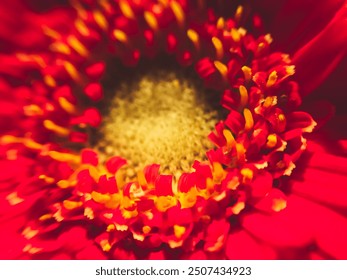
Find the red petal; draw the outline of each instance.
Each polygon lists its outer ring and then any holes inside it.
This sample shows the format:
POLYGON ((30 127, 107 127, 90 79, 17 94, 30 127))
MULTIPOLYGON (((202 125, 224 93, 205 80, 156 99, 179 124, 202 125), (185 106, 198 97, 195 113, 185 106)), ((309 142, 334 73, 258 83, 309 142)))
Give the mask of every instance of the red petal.
POLYGON ((94 150, 90 149, 83 149, 81 153, 82 161, 82 163, 86 164, 90 164, 94 166, 97 166, 98 164, 98 155, 94 150))
POLYGON ((168 196, 173 195, 172 184, 173 175, 160 175, 156 180, 155 185, 156 191, 156 195, 159 196, 168 196))
POLYGON ((272 248, 261 243, 257 241, 250 235, 244 231, 233 232, 233 233, 229 234, 226 247, 226 255, 228 259, 239 260, 253 260, 276 259, 277 255, 276 251, 272 248))
POLYGON ((302 175, 302 180, 293 180, 291 186, 292 192, 309 199, 320 203, 324 203, 333 206, 337 206, 347 210, 347 185, 343 182, 347 182, 347 177, 344 175, 332 172, 328 172, 321 170, 310 168, 306 168, 305 172, 302 175))
POLYGON ((103 97, 103 90, 100 84, 98 83, 90 83, 89 86, 88 84, 84 90, 85 94, 92 100, 94 101, 98 101, 102 99, 103 97))
POLYGON ((312 225, 313 221, 307 218, 305 205, 295 200, 288 200, 286 209, 280 212, 269 215, 257 213, 254 213, 244 216, 242 220, 242 226, 253 235, 266 243, 281 247, 299 247, 306 246, 313 242, 314 232, 313 234, 312 225))
POLYGON ((85 193, 90 193, 94 188, 96 183, 90 174, 89 170, 87 169, 83 169, 85 170, 81 170, 77 175, 77 180, 78 182, 77 187, 80 192, 85 193))
POLYGON ((331 173, 338 173, 342 175, 343 175, 347 174, 347 158, 333 155, 328 153, 317 150, 317 146, 315 145, 311 145, 315 143, 309 142, 308 145, 308 150, 313 152, 310 157, 310 159, 307 165, 312 168, 319 170, 325 171, 331 173))
POLYGON ((154 184, 158 176, 160 165, 156 164, 151 164, 153 165, 146 166, 144 169, 144 173, 146 180, 148 184, 154 184))
POLYGON ((293 61, 297 67, 296 76, 298 81, 301 86, 301 94, 306 95, 310 93, 325 80, 327 76, 331 73, 347 53, 346 43, 347 39, 347 23, 346 19, 347 11, 347 4, 345 3, 336 14, 335 16, 325 28, 308 43, 294 54, 293 61))
POLYGON ((103 74, 105 70, 105 63, 103 62, 100 62, 93 64, 89 66, 85 69, 86 74, 91 78, 96 79, 100 79, 103 74))
POLYGON ((128 162, 124 159, 120 157, 114 156, 116 157, 112 157, 106 161, 106 167, 109 172, 115 174, 121 167, 127 163, 128 162))
POLYGON ((82 250, 77 253, 75 258, 79 260, 105 260, 106 258, 106 257, 98 247, 94 245, 89 245, 82 250))
POLYGON ((259 174, 258 173, 251 185, 251 193, 252 197, 262 197, 269 193, 272 188, 272 183, 273 179, 270 173, 266 172, 263 172, 259 174))
POLYGON ((101 193, 113 193, 111 194, 118 192, 118 189, 116 180, 114 176, 109 178, 108 179, 106 175, 102 175, 99 179, 97 191, 101 193))

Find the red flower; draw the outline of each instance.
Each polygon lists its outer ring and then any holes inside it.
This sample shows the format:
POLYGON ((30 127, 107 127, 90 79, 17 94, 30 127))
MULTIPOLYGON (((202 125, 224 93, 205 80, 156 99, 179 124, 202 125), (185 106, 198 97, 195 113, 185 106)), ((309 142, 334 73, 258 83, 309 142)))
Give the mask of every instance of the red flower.
MULTIPOLYGON (((272 37, 268 34, 257 35, 261 26, 260 17, 253 16, 254 26, 248 31, 241 26, 244 18, 241 7, 236 8, 234 17, 218 15, 226 3, 206 5, 203 1, 133 1, 121 0, 114 3, 106 1, 73 1, 72 7, 66 6, 39 16, 17 4, 25 13, 24 20, 31 24, 29 31, 36 30, 42 24, 42 33, 31 45, 26 42, 29 33, 22 31, 14 41, 4 41, 2 73, 0 103, 6 109, 1 112, 1 175, 0 179, 3 217, 1 224, 6 228, 8 244, 17 243, 16 247, 6 247, 1 258, 78 259, 143 259, 214 258, 241 259, 346 258, 346 202, 343 198, 344 158, 328 155, 324 148, 318 149, 315 135, 307 141, 306 134, 311 133, 317 124, 303 108, 315 114, 321 108, 330 110, 318 119, 320 127, 333 115, 333 104, 324 102, 316 103, 313 96, 301 108, 302 98, 320 84, 345 55, 342 45, 346 40, 344 33, 336 33, 334 45, 318 48, 329 34, 334 34, 338 25, 345 22, 346 6, 342 7, 324 29, 310 33, 294 47, 294 60, 297 64, 299 85, 292 78, 296 70, 289 56, 278 51, 271 52, 272 37), (117 57, 125 66, 136 66, 142 57, 152 58, 162 51, 174 56, 182 67, 193 65, 207 87, 223 93, 221 104, 228 112, 227 117, 216 124, 209 137, 215 148, 206 151, 208 161, 194 161, 192 172, 184 172, 176 182, 173 174, 162 174, 158 164, 152 164, 139 171, 135 179, 125 179, 123 171, 128 161, 116 154, 102 163, 97 152, 86 148, 91 129, 98 128, 102 120, 100 111, 92 105, 104 98, 104 89, 100 82, 105 71, 106 57, 117 57), (308 65, 314 54, 328 60, 333 51, 339 52, 330 69, 321 68, 328 63, 308 65), (68 146, 72 144, 81 145, 77 152, 68 146), (66 23, 51 15, 66 16, 66 23), (313 79, 306 73, 314 73, 317 78, 313 79), (317 173, 325 179, 316 180, 317 173)), ((16 31, 16 25, 0 29, 0 39, 16 31)), ((1 10, 12 14, 14 6, 8 5, 1 10)))

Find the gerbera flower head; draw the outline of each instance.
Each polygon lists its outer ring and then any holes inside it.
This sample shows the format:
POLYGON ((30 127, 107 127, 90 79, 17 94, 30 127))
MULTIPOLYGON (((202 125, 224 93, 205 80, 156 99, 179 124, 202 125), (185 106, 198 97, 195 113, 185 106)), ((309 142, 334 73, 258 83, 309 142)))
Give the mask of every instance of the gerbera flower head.
MULTIPOLYGON (((301 101, 297 84, 292 78, 295 68, 287 54, 271 51, 272 37, 268 34, 253 37, 241 24, 243 7, 236 8, 233 17, 219 17, 212 6, 201 1, 168 0, 153 1, 71 1, 74 17, 64 28, 53 28, 49 25, 42 25, 42 37, 47 43, 37 51, 17 51, 7 54, 9 68, 0 69, 10 79, 1 79, 1 119, 11 121, 1 123, 2 187, 1 195, 8 202, 0 211, 9 211, 14 216, 21 212, 26 218, 26 225, 16 228, 24 245, 17 257, 47 258, 228 258, 233 256, 234 238, 248 241, 248 237, 239 232, 240 218, 253 211, 276 213, 286 209, 287 198, 283 180, 291 175, 299 158, 306 148, 305 133, 311 133, 316 124, 308 113, 298 111, 301 101), (127 127, 120 124, 127 117, 126 108, 149 108, 146 102, 121 107, 127 99, 110 102, 118 109, 104 118, 98 102, 110 97, 100 80, 108 70, 107 61, 116 58, 126 67, 136 67, 143 59, 152 60, 163 53, 174 58, 180 66, 194 69, 215 99, 221 94, 220 104, 227 112, 225 118, 219 119, 208 136, 211 144, 198 146, 199 157, 189 162, 174 175, 171 169, 164 173, 156 161, 129 174, 129 164, 134 158, 125 158, 116 152, 122 150, 108 140, 114 137, 122 138, 127 127), (91 147, 94 130, 103 127, 103 142, 91 147), (100 145, 111 146, 111 151, 100 155, 100 145), (114 122, 118 124, 111 135, 114 122)), ((167 131, 168 117, 164 112, 159 120, 145 116, 149 129, 160 121, 164 123, 162 134, 167 131)), ((203 109, 201 116, 188 105, 188 110, 206 123, 203 109)), ((173 107, 175 101, 174 96, 168 96, 166 106, 173 107)), ((189 136, 195 132, 201 137, 200 128, 190 127, 189 136)), ((180 149, 170 142, 168 149, 180 149)), ((193 115, 183 111, 183 119, 193 115)), ((181 161, 179 153, 171 159, 181 161)), ((180 99, 189 101, 184 92, 180 99)), ((160 145, 160 160, 164 151, 160 145)), ((268 257, 276 257, 269 250, 268 257)))

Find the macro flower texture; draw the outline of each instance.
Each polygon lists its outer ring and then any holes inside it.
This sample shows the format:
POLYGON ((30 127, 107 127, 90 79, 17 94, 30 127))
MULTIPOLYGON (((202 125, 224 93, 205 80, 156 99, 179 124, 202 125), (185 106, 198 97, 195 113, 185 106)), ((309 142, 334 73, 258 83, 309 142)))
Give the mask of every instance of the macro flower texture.
POLYGON ((16 0, 0 2, 0 193, 1 259, 153 259, 240 259, 347 259, 347 117, 346 113, 347 33, 347 2, 343 0, 294 1, 284 0, 241 1, 217 0, 61 0, 43 1, 16 0))

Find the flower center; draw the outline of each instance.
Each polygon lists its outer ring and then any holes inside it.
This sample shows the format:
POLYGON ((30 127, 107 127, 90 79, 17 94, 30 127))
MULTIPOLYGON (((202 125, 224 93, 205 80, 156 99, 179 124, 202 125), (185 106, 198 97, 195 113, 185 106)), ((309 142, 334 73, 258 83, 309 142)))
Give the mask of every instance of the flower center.
POLYGON ((132 178, 146 165, 155 163, 160 164, 162 172, 172 174, 177 178, 182 172, 190 172, 194 160, 206 160, 206 151, 212 147, 212 143, 206 138, 218 120, 220 114, 217 110, 219 99, 218 94, 206 90, 197 78, 193 78, 184 73, 180 73, 175 70, 152 69, 144 74, 136 75, 129 81, 122 81, 110 95, 103 124, 100 130, 96 146, 106 158, 115 155, 123 157, 128 160, 127 177, 132 178))

